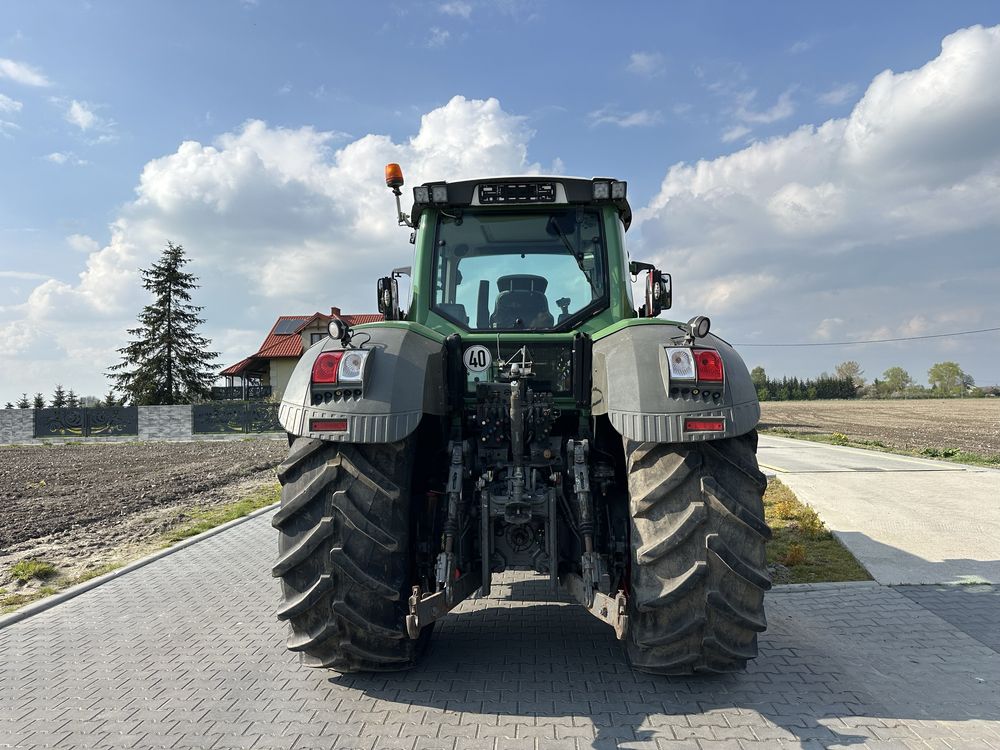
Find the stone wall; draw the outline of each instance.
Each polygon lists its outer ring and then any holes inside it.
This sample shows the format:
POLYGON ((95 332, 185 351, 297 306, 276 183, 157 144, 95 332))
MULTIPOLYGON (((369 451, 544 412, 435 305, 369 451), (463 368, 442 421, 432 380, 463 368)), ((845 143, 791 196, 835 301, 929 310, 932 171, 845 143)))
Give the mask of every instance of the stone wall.
POLYGON ((165 406, 138 406, 139 439, 146 440, 163 440, 192 438, 192 410, 190 405, 177 405, 165 406))
POLYGON ((0 443, 18 443, 32 441, 34 428, 34 409, 0 409, 0 443))

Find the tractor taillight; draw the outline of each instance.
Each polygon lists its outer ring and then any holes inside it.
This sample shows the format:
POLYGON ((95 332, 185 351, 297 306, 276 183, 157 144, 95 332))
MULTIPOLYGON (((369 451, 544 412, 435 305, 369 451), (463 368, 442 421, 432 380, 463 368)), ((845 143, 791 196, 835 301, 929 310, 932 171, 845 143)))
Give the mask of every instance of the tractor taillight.
POLYGON ((344 351, 322 352, 314 362, 312 370, 312 383, 334 384, 338 382, 338 371, 341 360, 344 355, 344 351))
POLYGON ((722 432, 725 428, 723 419, 689 418, 685 419, 684 428, 686 432, 722 432))
POLYGON ((697 380, 700 382, 722 382, 724 378, 724 372, 722 359, 720 355, 716 350, 706 349, 695 349, 693 352, 697 374, 697 380))

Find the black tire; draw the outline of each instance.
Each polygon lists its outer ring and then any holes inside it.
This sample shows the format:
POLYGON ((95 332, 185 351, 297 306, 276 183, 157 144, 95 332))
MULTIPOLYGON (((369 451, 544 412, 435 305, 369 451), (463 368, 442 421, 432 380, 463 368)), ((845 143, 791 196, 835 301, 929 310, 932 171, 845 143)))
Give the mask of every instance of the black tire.
POLYGON ((755 431, 739 437, 702 443, 668 444, 630 442, 626 444, 631 524, 631 573, 630 620, 625 642, 626 656, 634 668, 646 672, 669 675, 739 671, 757 654, 757 634, 767 629, 762 598, 771 585, 764 549, 772 534, 764 519, 763 494, 767 483, 756 462, 757 435, 755 431))
POLYGON ((282 503, 272 522, 279 531, 279 559, 272 572, 281 579, 282 597, 277 616, 291 624, 287 648, 302 653, 304 665, 331 668, 341 672, 393 671, 413 667, 431 628, 416 642, 405 635, 404 615, 412 579, 410 508, 410 484, 414 454, 412 439, 392 444, 339 444, 297 437, 278 471, 282 503))

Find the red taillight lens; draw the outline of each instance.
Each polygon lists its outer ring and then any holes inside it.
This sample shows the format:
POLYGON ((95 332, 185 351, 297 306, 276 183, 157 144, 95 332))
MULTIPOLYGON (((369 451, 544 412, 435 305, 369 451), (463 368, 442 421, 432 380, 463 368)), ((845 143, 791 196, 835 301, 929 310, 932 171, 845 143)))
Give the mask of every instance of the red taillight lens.
POLYGON ((348 422, 346 419, 330 420, 314 420, 310 421, 310 431, 315 432, 345 432, 348 428, 348 422))
POLYGON ((312 370, 312 383, 332 384, 337 383, 337 374, 341 358, 343 357, 344 351, 335 351, 333 352, 325 352, 319 355, 315 361, 312 370))
POLYGON ((714 350, 704 349, 696 349, 693 351, 698 381, 713 382, 722 382, 724 377, 722 358, 718 352, 714 350))
POLYGON ((724 421, 720 419, 685 419, 685 431, 691 432, 698 431, 724 431, 724 421))

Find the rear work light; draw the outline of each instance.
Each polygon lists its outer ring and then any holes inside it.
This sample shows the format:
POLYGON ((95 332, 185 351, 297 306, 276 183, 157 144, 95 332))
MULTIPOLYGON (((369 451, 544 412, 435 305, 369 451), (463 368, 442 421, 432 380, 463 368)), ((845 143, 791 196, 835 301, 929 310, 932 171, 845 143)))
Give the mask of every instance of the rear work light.
POLYGON ((346 432, 348 429, 348 421, 344 419, 326 420, 314 419, 310 421, 310 432, 346 432))
POLYGON ((704 382, 722 382, 724 378, 724 372, 722 359, 718 351, 710 349, 694 349, 693 353, 697 375, 697 380, 704 382))
POLYGON ((686 432, 721 432, 725 430, 724 420, 712 418, 689 418, 685 419, 684 428, 686 432))

